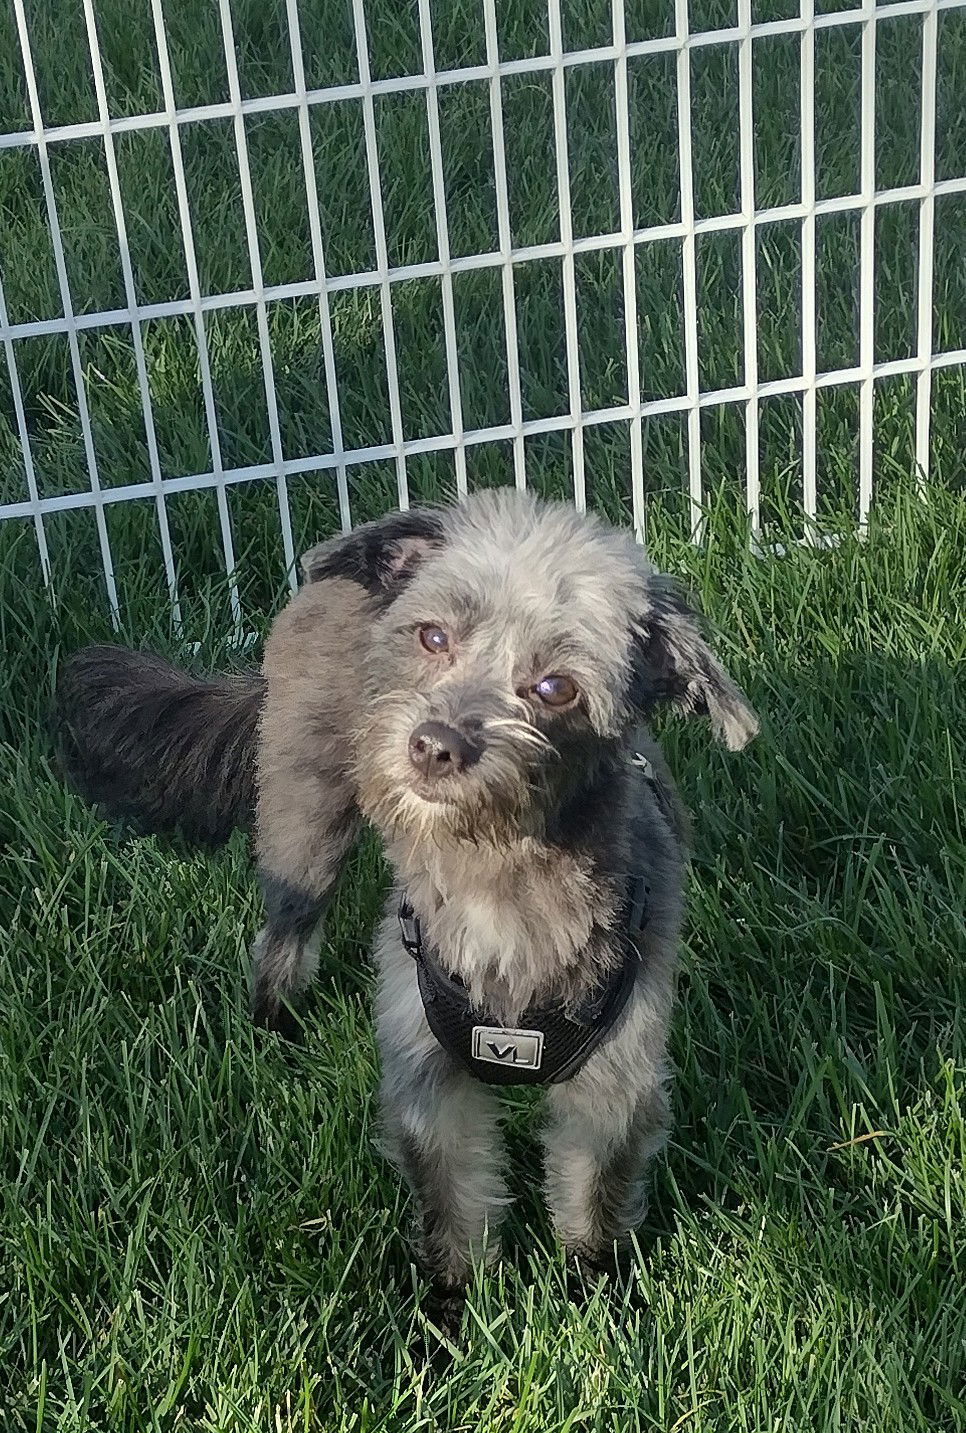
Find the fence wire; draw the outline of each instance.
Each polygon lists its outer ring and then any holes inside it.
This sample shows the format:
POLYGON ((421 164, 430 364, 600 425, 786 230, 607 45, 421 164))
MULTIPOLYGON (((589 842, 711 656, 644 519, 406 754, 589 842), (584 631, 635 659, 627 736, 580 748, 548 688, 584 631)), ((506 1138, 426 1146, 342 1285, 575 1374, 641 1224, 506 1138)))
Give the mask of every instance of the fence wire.
POLYGON ((755 21, 751 0, 737 0, 736 25, 692 30, 687 0, 669 0, 673 28, 665 35, 629 41, 623 0, 613 0, 610 43, 568 50, 565 3, 547 0, 545 53, 502 58, 497 0, 480 0, 485 59, 459 68, 438 68, 430 0, 415 5, 420 72, 375 77, 370 63, 371 25, 365 0, 350 0, 357 78, 315 89, 307 84, 299 0, 283 0, 293 87, 288 93, 245 95, 238 64, 239 33, 230 0, 215 0, 229 97, 211 104, 179 104, 162 0, 149 0, 162 107, 149 113, 111 114, 95 0, 82 0, 97 116, 68 124, 48 121, 37 73, 38 44, 25 0, 11 0, 30 126, 0 133, 0 161, 13 150, 34 155, 55 271, 60 312, 13 318, 0 271, 0 331, 9 382, 4 419, 19 448, 21 492, 5 487, 0 520, 27 519, 34 525, 42 579, 50 581, 51 553, 46 521, 54 513, 89 509, 94 516, 109 605, 118 614, 118 594, 106 510, 111 505, 144 500, 154 503, 168 593, 177 611, 177 564, 166 503, 177 493, 209 490, 215 495, 225 572, 237 565, 228 494, 235 485, 268 481, 276 490, 283 557, 293 586, 296 570, 288 480, 314 473, 333 483, 343 529, 353 524, 353 481, 368 464, 392 463, 399 506, 410 503, 408 464, 421 454, 451 454, 455 492, 468 491, 467 453, 482 444, 507 444, 514 482, 526 486, 528 442, 543 434, 568 434, 574 501, 587 502, 586 437, 596 427, 621 424, 627 431, 629 496, 635 527, 643 533, 647 509, 644 421, 671 414, 683 419, 691 527, 697 535, 706 494, 702 453, 702 413, 734 404, 744 411, 745 502, 755 532, 761 524, 761 410, 765 400, 794 394, 801 400, 801 517, 805 538, 818 531, 820 458, 816 410, 822 390, 852 387, 858 394, 857 521, 865 524, 874 497, 876 383, 904 375, 915 383, 915 464, 924 481, 929 476, 933 380, 937 371, 966 362, 966 348, 934 348, 936 200, 966 193, 966 172, 936 179, 939 22, 966 0, 910 0, 818 13, 810 0, 792 17, 755 21), (187 285, 180 297, 143 302, 131 253, 132 207, 119 179, 117 145, 123 135, 154 132, 166 136, 187 285), (208 292, 200 263, 184 146, 185 133, 221 121, 231 126, 251 284, 221 292, 208 292), (260 116, 294 115, 311 254, 310 271, 296 281, 267 283, 249 150, 249 125, 260 116), (116 236, 124 300, 120 307, 91 310, 65 258, 65 215, 52 172, 52 156, 80 141, 101 145, 111 203, 102 221, 116 236), (348 104, 361 116, 365 178, 374 265, 358 272, 331 271, 324 241, 313 125, 318 111, 348 104), (423 96, 436 252, 433 259, 399 263, 386 208, 376 105, 399 94, 423 96), (559 233, 551 241, 520 243, 514 232, 504 90, 524 76, 549 80, 559 233), (441 102, 450 91, 482 86, 487 106, 496 245, 479 253, 453 252, 441 102), (84 335, 118 330, 130 335, 145 436, 145 470, 107 485, 96 449, 81 342, 84 335), (574 231, 567 77, 604 67, 611 71, 618 228, 588 235, 574 231), (695 56, 715 49, 736 55, 738 103, 738 204, 733 211, 697 217, 691 97, 695 56), (633 110, 628 67, 660 55, 672 64, 677 138, 678 218, 642 226, 635 224, 633 110), (291 456, 286 450, 269 318, 273 306, 293 299, 317 303, 329 441, 324 450, 291 456), (193 331, 209 462, 203 471, 166 471, 155 432, 155 386, 144 337, 149 326, 185 320, 193 331), (821 198, 816 185, 816 39, 829 31, 860 35, 858 189, 821 198), (799 200, 763 208, 757 201, 755 140, 762 44, 780 37, 799 38, 799 200), (438 280, 449 430, 409 436, 402 402, 394 298, 401 284, 438 280), (23 345, 56 336, 66 342, 87 483, 80 491, 47 491, 37 477, 35 395, 23 375, 23 345), (903 18, 917 21, 920 113, 908 117, 920 134, 917 181, 877 188, 876 61, 879 32, 903 18), (226 462, 218 419, 211 344, 215 315, 250 312, 268 424, 268 449, 262 461, 226 462), (384 443, 347 442, 332 299, 352 291, 371 293, 381 324, 389 434, 384 443), (454 281, 474 271, 493 271, 505 343, 506 419, 478 427, 467 422, 454 281), (681 392, 645 398, 639 337, 638 255, 653 244, 678 245, 683 352, 681 392), (604 406, 587 406, 582 361, 578 261, 609 252, 619 260, 626 398, 604 406), (773 226, 797 225, 800 245, 800 371, 767 380, 759 375, 759 237, 773 226), (566 400, 555 413, 527 417, 519 339, 521 267, 558 265, 566 400), (892 206, 912 206, 918 217, 914 352, 883 359, 876 354, 876 214, 892 206), (822 369, 818 349, 818 225, 829 216, 855 216, 858 226, 857 363, 822 369), (729 233, 740 241, 740 273, 734 346, 744 365, 739 382, 702 387, 698 242, 729 233))

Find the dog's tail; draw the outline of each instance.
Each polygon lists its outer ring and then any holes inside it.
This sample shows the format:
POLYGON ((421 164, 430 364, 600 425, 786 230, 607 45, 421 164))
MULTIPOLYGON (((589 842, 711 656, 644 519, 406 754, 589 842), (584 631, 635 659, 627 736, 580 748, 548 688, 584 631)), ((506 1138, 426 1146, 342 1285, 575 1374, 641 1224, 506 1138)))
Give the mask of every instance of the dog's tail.
POLYGON ((85 800, 131 825, 142 834, 180 834, 197 845, 223 845, 236 828, 250 829, 255 806, 257 731, 265 684, 259 673, 198 679, 155 654, 104 645, 83 648, 66 660, 58 685, 54 718, 59 755, 68 780, 85 800))

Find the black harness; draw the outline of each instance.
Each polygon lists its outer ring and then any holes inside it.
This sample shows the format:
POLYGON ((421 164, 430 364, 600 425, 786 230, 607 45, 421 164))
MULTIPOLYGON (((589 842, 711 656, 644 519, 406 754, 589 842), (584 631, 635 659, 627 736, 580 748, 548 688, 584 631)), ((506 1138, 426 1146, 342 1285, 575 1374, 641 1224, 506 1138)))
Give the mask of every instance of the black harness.
MULTIPOLYGON (((486 1020, 486 1012, 474 1010, 464 983, 444 970, 434 952, 423 942, 420 922, 406 896, 402 896, 398 915, 403 945, 415 962, 420 993, 428 1025, 441 1046, 482 1082, 495 1085, 556 1084, 573 1077, 610 1032, 632 992, 641 959, 632 939, 625 939, 622 964, 605 975, 580 1008, 569 1013, 562 1002, 532 1003, 521 1016, 520 1027, 511 1029, 486 1020)), ((648 888, 641 879, 633 886, 624 925, 631 933, 639 933, 647 918, 648 888)))

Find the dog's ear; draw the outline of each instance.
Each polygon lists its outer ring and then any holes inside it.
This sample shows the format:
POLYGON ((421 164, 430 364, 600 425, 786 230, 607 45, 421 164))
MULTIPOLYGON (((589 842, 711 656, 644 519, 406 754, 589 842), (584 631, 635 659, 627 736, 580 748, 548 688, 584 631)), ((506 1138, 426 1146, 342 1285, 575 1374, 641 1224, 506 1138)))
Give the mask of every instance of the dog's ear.
POLYGON ((648 579, 648 606, 635 624, 633 667, 634 700, 648 712, 667 701, 687 715, 708 715, 715 736, 731 750, 741 750, 757 733, 759 725, 757 714, 710 649, 702 634, 700 620, 673 579, 658 574, 648 579))
POLYGON ((392 593, 406 582, 429 551, 442 542, 442 523, 439 515, 429 511, 413 510, 406 512, 397 512, 325 541, 310 549, 301 559, 302 569, 308 583, 335 577, 340 577, 360 584, 375 595, 392 593))

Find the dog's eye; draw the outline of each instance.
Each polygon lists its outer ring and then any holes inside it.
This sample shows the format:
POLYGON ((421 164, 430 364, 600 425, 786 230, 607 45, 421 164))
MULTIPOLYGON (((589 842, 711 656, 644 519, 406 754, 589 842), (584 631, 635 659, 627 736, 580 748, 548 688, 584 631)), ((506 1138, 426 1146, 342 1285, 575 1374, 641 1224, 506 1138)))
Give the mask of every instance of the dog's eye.
POLYGON ((543 704, 550 707, 559 708, 569 706, 577 699, 578 689, 574 681, 569 676, 553 674, 545 677, 534 686, 532 690, 543 704))
POLYGON ((418 634, 421 645, 428 651, 434 654, 446 653, 449 648, 449 639, 447 633, 440 627, 430 624, 421 627, 418 634))

